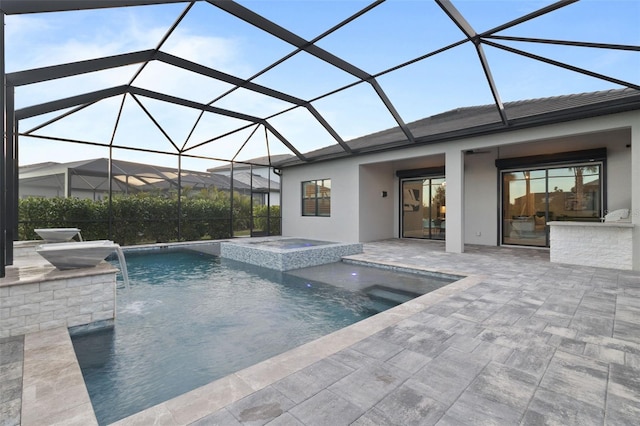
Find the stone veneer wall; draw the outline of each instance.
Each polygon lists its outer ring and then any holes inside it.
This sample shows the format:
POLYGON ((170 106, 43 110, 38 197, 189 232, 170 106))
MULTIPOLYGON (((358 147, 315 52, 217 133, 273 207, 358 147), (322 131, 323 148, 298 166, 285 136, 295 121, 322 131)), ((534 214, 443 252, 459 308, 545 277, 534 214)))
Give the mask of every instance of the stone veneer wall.
POLYGON ((83 272, 82 276, 69 276, 73 273, 63 273, 57 278, 43 278, 25 283, 3 284, 0 288, 0 337, 13 336, 61 327, 69 327, 113 320, 115 316, 116 269, 109 267, 90 273, 83 272))
POLYGON ((629 223, 550 222, 550 261, 560 263, 628 270, 632 270, 633 230, 633 225, 629 223))

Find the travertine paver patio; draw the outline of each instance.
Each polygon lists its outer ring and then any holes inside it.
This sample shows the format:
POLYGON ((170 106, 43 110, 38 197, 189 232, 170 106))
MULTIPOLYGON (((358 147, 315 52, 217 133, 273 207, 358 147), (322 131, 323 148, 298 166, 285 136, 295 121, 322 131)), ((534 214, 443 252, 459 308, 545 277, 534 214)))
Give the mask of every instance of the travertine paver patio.
POLYGON ((16 337, 0 338, 0 425, 10 425, 19 423, 22 394, 23 372, 23 360, 24 336, 14 336, 16 337))
POLYGON ((414 240, 390 240, 365 244, 365 254, 348 257, 352 260, 465 274, 473 277, 398 310, 376 316, 368 325, 338 333, 278 357, 118 422, 122 424, 271 425, 477 425, 481 424, 638 425, 640 417, 640 273, 548 263, 548 251, 540 250, 467 246, 462 254, 445 253, 443 243, 414 240))

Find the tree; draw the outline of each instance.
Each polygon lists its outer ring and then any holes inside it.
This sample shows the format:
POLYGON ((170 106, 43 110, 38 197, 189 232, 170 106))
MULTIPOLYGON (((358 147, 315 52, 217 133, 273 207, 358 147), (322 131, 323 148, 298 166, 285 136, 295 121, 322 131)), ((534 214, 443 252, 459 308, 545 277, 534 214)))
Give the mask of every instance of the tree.
POLYGON ((585 205, 584 186, 584 176, 585 172, 590 173, 596 173, 599 171, 599 167, 594 165, 595 166, 581 166, 568 168, 574 172, 575 185, 573 189, 575 194, 575 198, 576 206, 580 208, 585 205))

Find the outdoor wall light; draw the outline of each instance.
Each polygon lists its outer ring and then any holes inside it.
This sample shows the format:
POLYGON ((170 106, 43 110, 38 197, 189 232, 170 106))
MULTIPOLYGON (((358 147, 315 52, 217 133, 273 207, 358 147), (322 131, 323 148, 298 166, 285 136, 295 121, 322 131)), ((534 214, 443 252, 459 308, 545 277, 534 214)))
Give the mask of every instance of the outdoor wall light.
POLYGON ((381 195, 383 198, 387 197, 387 191, 383 191, 382 190, 381 195))

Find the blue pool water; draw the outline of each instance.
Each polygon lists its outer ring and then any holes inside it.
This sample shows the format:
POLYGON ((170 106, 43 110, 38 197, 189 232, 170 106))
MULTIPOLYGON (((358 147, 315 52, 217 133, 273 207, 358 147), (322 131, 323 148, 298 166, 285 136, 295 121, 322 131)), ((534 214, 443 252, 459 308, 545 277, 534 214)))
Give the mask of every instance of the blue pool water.
MULTIPOLYGON (((192 252, 155 252, 151 254, 126 253, 131 286, 117 289, 117 313, 114 328, 71 337, 99 423, 108 424, 183 393, 368 317, 406 300, 406 292, 398 293, 400 299, 378 297, 381 293, 378 285, 371 293, 342 288, 286 273, 279 272, 192 252)), ((349 266, 350 279, 358 275, 358 269, 373 269, 349 266)), ((337 270, 328 265, 333 273, 337 270)))

